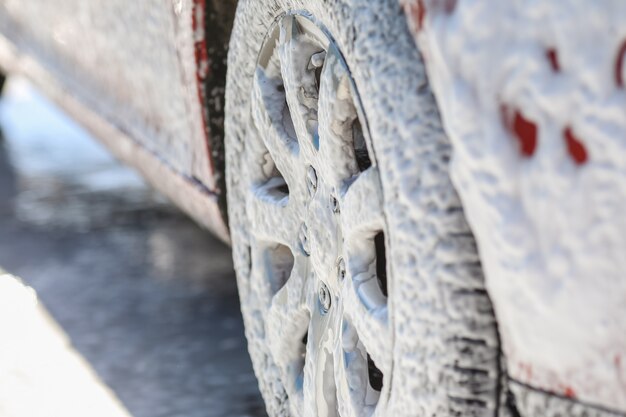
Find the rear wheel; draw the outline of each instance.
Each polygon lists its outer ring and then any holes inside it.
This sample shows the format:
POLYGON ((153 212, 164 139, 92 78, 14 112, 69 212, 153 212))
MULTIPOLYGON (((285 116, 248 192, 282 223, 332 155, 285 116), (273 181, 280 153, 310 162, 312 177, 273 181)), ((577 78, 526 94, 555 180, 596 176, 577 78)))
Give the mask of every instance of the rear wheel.
POLYGON ((434 100, 427 86, 423 64, 413 46, 394 0, 373 5, 368 1, 349 1, 345 4, 290 1, 241 1, 231 41, 227 89, 226 134, 228 201, 235 264, 250 353, 270 415, 323 416, 481 415, 495 415, 499 402, 499 349, 493 312, 484 288, 476 247, 447 174, 450 146, 441 128, 434 100))

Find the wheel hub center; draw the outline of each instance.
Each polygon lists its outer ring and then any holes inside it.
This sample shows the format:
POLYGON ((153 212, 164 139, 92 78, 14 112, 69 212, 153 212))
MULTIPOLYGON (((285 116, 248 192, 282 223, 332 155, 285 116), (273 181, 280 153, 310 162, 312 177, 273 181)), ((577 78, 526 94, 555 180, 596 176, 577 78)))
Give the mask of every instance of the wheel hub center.
POLYGON ((334 196, 332 189, 325 180, 323 175, 312 166, 308 167, 306 181, 309 192, 309 198, 306 203, 307 207, 301 229, 306 230, 306 235, 301 238, 301 246, 308 257, 307 261, 319 282, 320 295, 323 287, 329 300, 332 294, 339 296, 340 292, 335 270, 337 262, 343 251, 343 240, 341 232, 341 214, 339 210, 339 202, 334 196))

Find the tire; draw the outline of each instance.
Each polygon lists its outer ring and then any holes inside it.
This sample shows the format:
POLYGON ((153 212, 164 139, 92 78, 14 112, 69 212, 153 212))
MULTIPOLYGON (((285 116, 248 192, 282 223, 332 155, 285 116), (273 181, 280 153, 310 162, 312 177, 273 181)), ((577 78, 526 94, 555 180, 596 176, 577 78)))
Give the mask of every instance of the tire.
POLYGON ((397 1, 243 0, 239 3, 230 45, 226 94, 226 175, 233 254, 251 359, 270 416, 327 416, 498 415, 502 396, 499 340, 493 310, 486 292, 476 245, 447 172, 452 149, 442 127, 435 100, 429 88, 423 61, 412 41, 397 1))

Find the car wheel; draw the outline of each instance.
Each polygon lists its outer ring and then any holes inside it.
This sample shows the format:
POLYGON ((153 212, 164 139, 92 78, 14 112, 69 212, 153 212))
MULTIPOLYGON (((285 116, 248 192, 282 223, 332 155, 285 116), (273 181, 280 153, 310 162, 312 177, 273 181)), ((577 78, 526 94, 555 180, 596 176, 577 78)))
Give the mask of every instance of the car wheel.
POLYGON ((229 54, 226 99, 226 167, 229 215, 235 265, 250 354, 270 416, 320 416, 497 415, 501 394, 500 352, 495 319, 484 285, 476 246, 447 171, 452 150, 443 130, 420 55, 411 40, 397 1, 245 0, 239 3, 229 54))

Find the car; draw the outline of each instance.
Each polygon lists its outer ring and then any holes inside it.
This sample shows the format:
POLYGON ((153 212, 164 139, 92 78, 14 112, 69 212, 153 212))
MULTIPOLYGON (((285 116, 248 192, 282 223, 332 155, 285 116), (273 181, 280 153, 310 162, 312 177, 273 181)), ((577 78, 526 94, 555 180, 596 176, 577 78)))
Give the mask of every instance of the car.
POLYGON ((269 416, 626 416, 626 219, 626 92, 624 88, 626 44, 626 5, 620 1, 494 2, 483 0, 158 0, 90 2, 77 0, 4 0, 0 6, 0 64, 5 74, 24 74, 104 143, 121 160, 138 169, 149 182, 210 231, 231 245, 249 350, 269 416))

